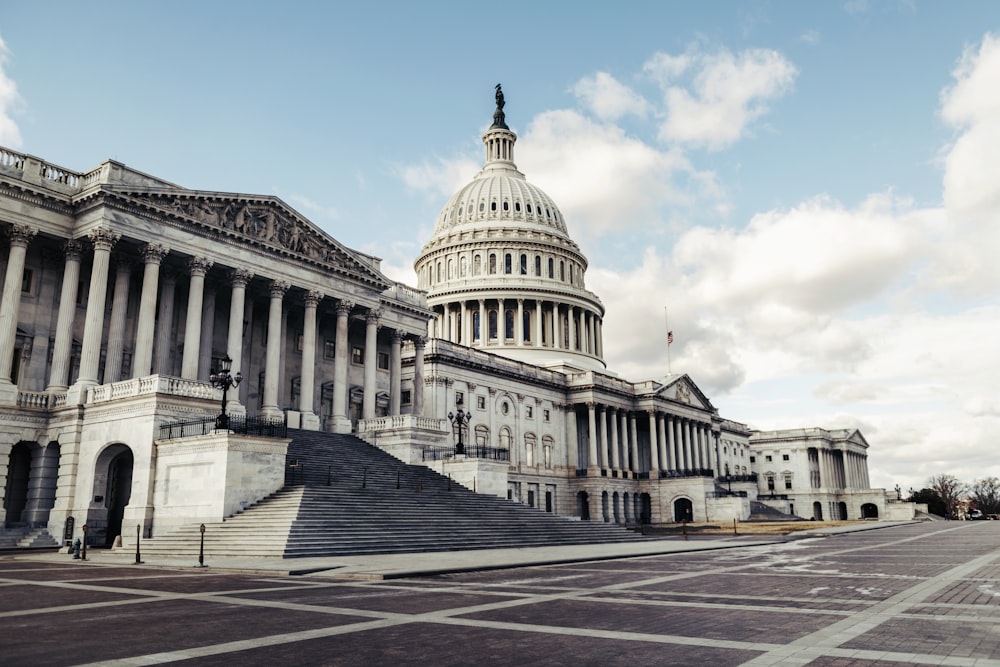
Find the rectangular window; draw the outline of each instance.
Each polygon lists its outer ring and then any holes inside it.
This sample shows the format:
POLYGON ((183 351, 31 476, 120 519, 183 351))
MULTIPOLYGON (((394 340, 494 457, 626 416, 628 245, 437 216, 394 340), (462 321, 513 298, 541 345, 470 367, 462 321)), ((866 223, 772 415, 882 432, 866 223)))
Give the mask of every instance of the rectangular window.
POLYGON ((353 364, 363 365, 364 361, 364 348, 356 346, 352 346, 351 359, 353 364))
POLYGON ((32 290, 33 282, 33 273, 32 269, 24 269, 22 276, 22 284, 21 289, 22 293, 26 293, 30 294, 32 290))
POLYGON ((336 349, 335 340, 325 339, 324 342, 324 358, 329 359, 335 359, 336 355, 336 349))
POLYGON ((755 463, 755 456, 750 455, 752 456, 748 457, 750 458, 750 463, 755 463))
POLYGON ((550 412, 548 409, 544 409, 543 412, 543 419, 546 423, 550 421, 550 412))
POLYGON ((455 394, 455 399, 456 405, 460 406, 463 405, 464 401, 464 392, 458 391, 455 394))
POLYGON ((296 351, 300 352, 303 350, 304 342, 304 337, 302 333, 298 333, 296 336, 296 351))
POLYGON ((791 475, 786 475, 784 478, 785 489, 787 490, 791 490, 792 488, 792 480, 791 475))
POLYGON ((401 393, 401 405, 411 405, 412 400, 411 399, 411 390, 403 390, 401 393))
POLYGON ((789 461, 789 455, 787 454, 783 454, 782 456, 782 460, 785 461, 789 461))
POLYGON ((551 468, 551 453, 552 447, 549 445, 544 445, 543 450, 544 464, 545 468, 551 468))
POLYGON ((485 410, 486 406, 486 398, 483 396, 478 396, 477 399, 477 408, 480 410, 485 410))
POLYGON ((765 461, 767 462, 771 462, 772 460, 772 456, 770 455, 766 455, 765 457, 765 461))
POLYGON ((377 352, 377 367, 382 370, 389 370, 389 357, 388 353, 382 352, 377 352))
POLYGON ((531 406, 526 406, 526 416, 529 420, 533 418, 533 407, 531 406))

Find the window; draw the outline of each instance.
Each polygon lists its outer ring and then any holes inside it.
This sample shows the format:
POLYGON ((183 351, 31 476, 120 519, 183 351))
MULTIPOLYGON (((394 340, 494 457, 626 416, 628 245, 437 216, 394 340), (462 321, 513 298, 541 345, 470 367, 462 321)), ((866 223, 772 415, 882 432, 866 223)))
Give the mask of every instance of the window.
POLYGON ((497 274, 497 258, 496 254, 489 254, 489 274, 497 274))
POLYGON ((324 358, 329 359, 335 359, 336 355, 336 348, 335 341, 328 339, 324 339, 324 358))
POLYGON ((543 412, 543 421, 548 422, 550 421, 550 412, 548 409, 544 409, 543 412))
POLYGON ((509 413, 510 406, 508 405, 510 404, 505 401, 501 403, 501 413, 505 415, 509 413))
POLYGON ((560 281, 566 282, 565 281, 565 263, 564 261, 560 261, 560 281))
POLYGON ((512 274, 512 256, 510 253, 506 253, 504 259, 504 274, 512 274))
POLYGON ((412 401, 411 394, 411 390, 403 390, 401 393, 401 405, 411 405, 412 401))
POLYGON ((552 447, 550 444, 544 444, 543 447, 543 463, 545 468, 551 468, 551 463, 552 455, 551 457, 552 447))
POLYGON ((360 365, 364 363, 364 348, 356 346, 352 346, 351 359, 353 364, 357 364, 360 365))
POLYGON ((460 277, 466 277, 468 269, 468 260, 466 256, 462 256, 460 259, 460 277))
POLYGON ((505 335, 506 339, 514 339, 514 310, 505 310, 505 335))
POLYGON ((490 310, 488 315, 489 323, 489 339, 496 339, 498 336, 498 326, 497 319, 498 315, 496 310, 490 310))
POLYGON ((772 456, 770 455, 765 455, 765 461, 767 462, 771 462, 772 460, 772 456))
POLYGON ((477 408, 480 410, 485 410, 486 406, 486 398, 483 396, 478 396, 477 399, 477 408))
POLYGON ((539 277, 542 275, 541 262, 541 256, 536 255, 535 260, 535 275, 539 277))
POLYGON ((464 403, 464 392, 460 391, 455 391, 455 402, 457 406, 462 406, 464 403))
POLYGON ((480 340, 480 330, 481 324, 480 319, 480 315, 479 311, 474 311, 472 316, 473 322, 473 340, 476 341, 480 340))
POLYGON ((756 461, 755 462, 756 457, 752 455, 750 457, 750 463, 755 463, 756 461))
POLYGON ((785 490, 792 490, 792 476, 789 472, 784 475, 784 480, 785 490))
POLYGON ((22 293, 26 293, 30 294, 32 292, 33 282, 33 269, 24 268, 22 276, 22 284, 21 289, 22 293))
POLYGON ((377 367, 382 370, 389 370, 389 357, 388 353, 384 352, 377 352, 377 367))
POLYGON ((296 351, 302 352, 303 348, 304 342, 304 337, 302 333, 298 333, 295 337, 296 343, 296 351))
POLYGON ((527 256, 526 254, 520 254, 520 275, 527 275, 528 271, 527 256))
POLYGON ((773 475, 767 475, 767 487, 769 491, 773 492, 775 489, 775 480, 773 475))
POLYGON ((521 324, 525 343, 531 341, 531 315, 532 311, 527 310, 523 310, 521 324))
POLYGON ((473 260, 473 275, 480 275, 482 267, 482 259, 480 255, 476 255, 473 260))
POLYGON ((548 258, 548 278, 553 280, 554 276, 554 262, 553 258, 548 258))
POLYGON ((525 411, 526 409, 526 416, 529 420, 533 418, 533 407, 531 406, 526 406, 525 411))
POLYGON ((782 460, 785 461, 789 461, 789 455, 787 454, 783 454, 782 456, 782 460))

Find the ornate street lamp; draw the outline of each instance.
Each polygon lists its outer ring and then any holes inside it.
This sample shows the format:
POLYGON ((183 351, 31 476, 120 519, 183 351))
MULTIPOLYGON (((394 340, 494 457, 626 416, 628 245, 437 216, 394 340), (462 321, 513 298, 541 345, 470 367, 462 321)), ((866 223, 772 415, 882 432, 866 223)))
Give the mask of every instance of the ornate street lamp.
POLYGON ((226 412, 227 398, 227 392, 232 387, 237 387, 243 379, 241 374, 238 370, 235 376, 230 374, 232 361, 228 355, 220 360, 220 367, 218 371, 213 371, 209 377, 212 387, 222 389, 221 410, 220 414, 216 420, 216 428, 222 430, 228 430, 229 424, 229 418, 226 412))
POLYGON ((472 420, 472 416, 471 412, 466 412, 462 410, 460 402, 456 413, 448 412, 448 420, 452 423, 453 429, 457 431, 458 439, 456 450, 457 455, 465 455, 463 439, 463 431, 472 420))

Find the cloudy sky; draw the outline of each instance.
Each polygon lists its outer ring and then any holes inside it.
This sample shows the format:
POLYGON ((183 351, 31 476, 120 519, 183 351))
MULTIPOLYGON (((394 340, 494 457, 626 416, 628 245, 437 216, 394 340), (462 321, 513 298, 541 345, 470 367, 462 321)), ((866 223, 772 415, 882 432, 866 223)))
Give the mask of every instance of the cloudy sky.
POLYGON ((921 487, 930 475, 947 471, 966 481, 1000 473, 1000 223, 1000 3, 851 0, 844 2, 414 2, 322 3, 186 2, 155 3, 6 0, 0 6, 0 144, 82 172, 109 158, 190 188, 277 195, 347 245, 380 256, 388 275, 415 285, 412 264, 448 196, 473 177, 483 161, 480 137, 492 120, 494 84, 505 86, 507 122, 519 136, 515 157, 521 170, 559 203, 572 234, 589 258, 588 287, 606 303, 606 357, 612 371, 633 380, 667 373, 666 318, 675 335, 670 370, 690 374, 725 416, 763 429, 792 427, 861 428, 871 445, 869 466, 875 486, 921 487))

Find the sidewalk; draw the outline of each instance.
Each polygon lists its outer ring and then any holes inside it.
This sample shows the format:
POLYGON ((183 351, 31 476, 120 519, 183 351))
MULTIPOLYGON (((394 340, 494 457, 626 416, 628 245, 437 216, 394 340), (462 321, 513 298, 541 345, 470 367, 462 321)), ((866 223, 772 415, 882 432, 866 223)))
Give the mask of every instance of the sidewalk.
MULTIPOLYGON (((911 522, 874 522, 857 526, 818 528, 789 535, 693 536, 686 540, 680 537, 629 543, 574 545, 568 546, 495 549, 286 559, 257 557, 241 557, 213 558, 210 553, 205 556, 205 571, 284 575, 308 575, 353 580, 375 580, 437 575, 451 573, 635 557, 756 546, 786 542, 790 540, 893 527, 911 522)), ((102 566, 120 566, 135 565, 135 552, 89 549, 86 562, 102 566)), ((142 566, 153 568, 190 568, 200 570, 196 561, 186 558, 143 558, 142 566)), ((18 558, 80 564, 68 554, 20 555, 18 558)))

